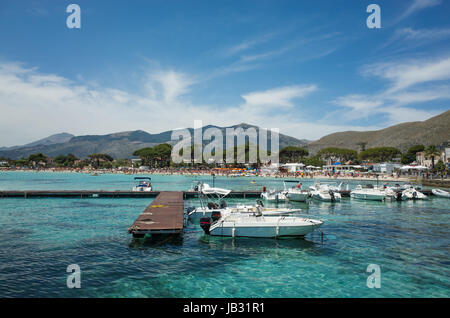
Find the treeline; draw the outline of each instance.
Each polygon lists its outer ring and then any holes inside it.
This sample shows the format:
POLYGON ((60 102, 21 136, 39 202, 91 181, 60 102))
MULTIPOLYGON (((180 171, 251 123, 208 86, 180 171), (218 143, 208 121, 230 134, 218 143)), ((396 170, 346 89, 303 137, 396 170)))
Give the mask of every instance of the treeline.
MULTIPOLYGON (((325 165, 328 160, 344 164, 348 162, 352 164, 394 162, 400 162, 404 164, 409 164, 415 161, 417 152, 423 152, 432 162, 432 167, 440 171, 446 169, 445 165, 440 159, 437 163, 435 159, 442 155, 436 146, 415 145, 403 153, 398 149, 393 147, 379 147, 364 149, 359 152, 351 149, 332 147, 323 148, 312 157, 308 150, 302 147, 290 146, 281 149, 279 153, 279 163, 296 163, 300 162, 306 165, 321 166, 325 165)), ((132 161, 128 159, 120 159, 116 160, 108 154, 94 153, 81 160, 72 154, 58 156, 50 159, 40 152, 25 158, 14 160, 0 158, 0 162, 7 162, 9 166, 46 167, 59 167, 82 168, 88 166, 95 168, 112 168, 132 166, 132 161)), ((214 163, 210 163, 204 158, 199 162, 194 159, 195 145, 190 146, 191 155, 189 160, 176 164, 172 160, 172 146, 168 144, 161 144, 154 147, 148 147, 137 150, 132 154, 141 159, 140 165, 156 168, 201 165, 209 167, 218 166, 214 163)), ((240 146, 236 146, 232 149, 223 150, 223 159, 224 163, 230 164, 234 167, 244 167, 243 163, 237 163, 240 152, 245 154, 245 162, 249 162, 251 149, 254 145, 247 144, 240 146), (232 152, 233 162, 227 163, 227 153, 232 152)), ((252 164, 253 167, 260 167, 260 150, 257 146, 257 162, 252 164)), ((180 150, 179 155, 183 157, 183 150, 180 150)), ((214 150, 211 155, 215 156, 214 150)))

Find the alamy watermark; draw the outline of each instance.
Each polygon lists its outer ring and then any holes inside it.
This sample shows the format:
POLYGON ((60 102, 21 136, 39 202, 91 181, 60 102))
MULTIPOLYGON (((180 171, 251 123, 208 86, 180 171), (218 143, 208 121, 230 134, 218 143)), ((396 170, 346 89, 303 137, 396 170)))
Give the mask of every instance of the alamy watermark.
POLYGON ((76 288, 81 288, 81 270, 78 264, 72 264, 68 266, 66 270, 67 273, 71 273, 67 278, 66 283, 67 287, 71 289, 76 288))
POLYGON ((80 29, 81 27, 81 9, 79 5, 77 4, 71 4, 67 6, 66 11, 66 12, 71 14, 66 18, 66 24, 69 29, 71 29, 75 28, 80 29))
POLYGON ((377 4, 371 4, 367 7, 366 11, 367 13, 371 13, 368 17, 366 21, 366 24, 369 29, 377 28, 377 29, 381 28, 381 9, 379 5, 377 4))
POLYGON ((369 264, 367 267, 366 272, 371 273, 373 274, 369 275, 367 279, 366 284, 368 288, 381 288, 381 270, 379 265, 375 264, 369 264))
POLYGON ((171 158, 174 163, 185 163, 189 162, 198 163, 247 163, 251 164, 256 163, 279 163, 279 128, 265 129, 261 128, 249 127, 245 129, 241 127, 231 128, 225 128, 225 137, 221 129, 214 127, 209 127, 203 131, 202 120, 195 120, 194 124, 193 137, 189 129, 176 130, 172 131, 171 140, 177 142, 172 149, 171 158), (205 141, 210 142, 203 147, 205 141), (270 135, 270 148, 268 143, 270 135))

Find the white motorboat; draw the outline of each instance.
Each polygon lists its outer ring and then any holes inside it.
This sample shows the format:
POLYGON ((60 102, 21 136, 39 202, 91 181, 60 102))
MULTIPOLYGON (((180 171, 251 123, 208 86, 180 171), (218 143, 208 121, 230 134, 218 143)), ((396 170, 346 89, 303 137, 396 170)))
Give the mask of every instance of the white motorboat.
POLYGON ((265 186, 261 194, 261 198, 266 201, 271 202, 277 202, 284 201, 288 198, 286 198, 286 194, 284 191, 270 190, 266 190, 265 186))
POLYGON ((306 202, 308 198, 310 195, 309 191, 305 190, 302 190, 302 183, 298 181, 294 180, 285 180, 284 182, 284 186, 287 199, 291 201, 302 202, 306 202), (287 184, 293 184, 295 183, 296 185, 288 187, 287 184))
POLYGON ((398 188, 397 185, 393 187, 387 187, 384 189, 385 193, 387 199, 399 201, 405 200, 406 198, 402 196, 402 191, 399 190, 399 186, 398 188))
POLYGON ((412 187, 408 189, 407 189, 402 192, 402 198, 407 199, 418 200, 425 199, 429 198, 426 195, 412 187))
POLYGON ((312 198, 320 201, 329 202, 337 202, 341 200, 341 194, 335 190, 332 190, 329 185, 325 184, 316 183, 314 186, 310 186, 310 193, 312 198))
POLYGON ((351 198, 357 199, 368 200, 381 201, 385 200, 386 196, 384 189, 377 188, 372 185, 369 184, 364 187, 362 185, 358 185, 355 189, 353 189, 350 193, 351 198))
POLYGON ((450 192, 444 190, 438 189, 432 189, 432 193, 437 196, 446 198, 450 198, 450 192))
POLYGON ((152 191, 151 178, 147 177, 135 177, 134 179, 137 184, 133 187, 132 191, 135 192, 150 192, 152 191))
POLYGON ((200 220, 200 224, 205 233, 209 235, 216 236, 243 237, 249 237, 272 238, 287 236, 304 236, 312 232, 323 224, 323 221, 291 216, 264 216, 260 213, 245 215, 240 213, 236 214, 231 213, 226 215, 213 214, 211 218, 207 217, 200 220))
POLYGON ((196 189, 199 193, 199 197, 201 205, 200 207, 189 207, 186 212, 187 217, 192 220, 197 220, 203 217, 210 217, 214 212, 223 214, 221 215, 234 214, 252 214, 259 210, 261 211, 264 216, 270 216, 289 215, 301 212, 301 209, 285 208, 272 208, 264 207, 263 201, 259 200, 256 205, 247 205, 237 204, 239 205, 229 207, 223 199, 232 191, 226 189, 216 188, 211 188, 208 184, 199 183, 196 189), (209 202, 205 205, 204 198, 211 200, 214 196, 219 203, 213 202, 209 202))

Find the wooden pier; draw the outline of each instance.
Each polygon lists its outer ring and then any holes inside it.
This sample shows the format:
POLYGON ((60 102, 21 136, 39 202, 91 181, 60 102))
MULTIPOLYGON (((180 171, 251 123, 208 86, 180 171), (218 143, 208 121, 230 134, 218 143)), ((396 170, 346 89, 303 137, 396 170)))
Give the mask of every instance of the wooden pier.
POLYGON ((183 192, 167 191, 161 191, 153 201, 139 216, 133 224, 129 227, 128 232, 134 236, 132 237, 143 237, 147 234, 180 234, 183 230, 183 214, 184 210, 183 205, 183 192))
MULTIPOLYGON (((36 198, 40 197, 43 198, 47 197, 64 198, 156 198, 160 193, 160 191, 139 192, 116 190, 111 191, 95 190, 25 190, 21 191, 11 190, 0 191, 0 197, 7 197, 36 198)), ((260 197, 262 191, 232 191, 229 195, 230 198, 251 198, 260 197)), ((198 198, 198 192, 190 191, 182 191, 183 199, 198 198)))

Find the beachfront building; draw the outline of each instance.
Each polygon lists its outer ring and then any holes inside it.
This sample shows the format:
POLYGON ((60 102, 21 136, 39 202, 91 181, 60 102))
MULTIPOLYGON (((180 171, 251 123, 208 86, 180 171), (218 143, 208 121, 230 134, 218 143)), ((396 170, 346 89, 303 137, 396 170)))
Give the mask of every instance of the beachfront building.
MULTIPOLYGON (((431 156, 427 156, 425 152, 417 152, 416 155, 416 161, 418 165, 428 167, 428 168, 432 167, 432 158, 431 156)), ((441 156, 434 156, 434 160, 435 164, 441 159, 442 153, 441 156)))
POLYGON ((323 170, 329 172, 344 172, 349 171, 360 170, 365 169, 365 167, 360 165, 351 165, 349 164, 343 165, 338 162, 331 165, 327 165, 323 166, 323 170))
POLYGON ((287 164, 282 164, 281 167, 285 169, 289 172, 293 173, 302 171, 305 166, 304 164, 300 163, 285 163, 287 164))
POLYGON ((442 152, 441 159, 442 157, 442 160, 446 166, 450 168, 450 147, 446 147, 442 152))
POLYGON ((381 163, 377 164, 374 164, 373 167, 373 171, 376 172, 382 173, 391 174, 397 169, 399 169, 403 166, 401 164, 389 163, 381 163))

